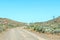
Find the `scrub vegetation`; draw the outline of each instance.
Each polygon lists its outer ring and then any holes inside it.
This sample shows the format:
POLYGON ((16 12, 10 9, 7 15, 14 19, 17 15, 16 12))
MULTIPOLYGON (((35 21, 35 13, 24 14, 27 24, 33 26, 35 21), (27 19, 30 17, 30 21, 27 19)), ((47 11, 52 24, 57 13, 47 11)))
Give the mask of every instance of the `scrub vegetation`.
POLYGON ((48 33, 55 34, 60 33, 60 16, 56 18, 54 18, 51 20, 49 20, 45 22, 39 22, 31 23, 25 28, 33 30, 37 32, 48 33))
POLYGON ((0 32, 2 32, 6 30, 7 29, 18 27, 25 26, 27 24, 20 22, 19 22, 12 20, 5 18, 0 18, 0 32))

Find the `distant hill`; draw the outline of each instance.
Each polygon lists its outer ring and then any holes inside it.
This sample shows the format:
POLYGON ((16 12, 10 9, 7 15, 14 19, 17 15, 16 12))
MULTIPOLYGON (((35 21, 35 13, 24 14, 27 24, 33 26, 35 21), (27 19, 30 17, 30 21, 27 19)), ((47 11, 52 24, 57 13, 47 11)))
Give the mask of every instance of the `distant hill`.
POLYGON ((60 33, 60 16, 56 18, 54 18, 51 20, 46 21, 44 22, 40 22, 30 23, 30 24, 27 28, 40 32, 44 32, 42 33, 46 32, 53 33, 60 33))
POLYGON ((60 16, 56 18, 54 18, 54 19, 43 22, 39 22, 31 23, 32 24, 40 26, 47 26, 56 27, 60 26, 60 16))
POLYGON ((25 24, 27 23, 19 22, 6 18, 0 18, 0 31, 2 31, 8 28, 20 27, 27 25, 25 24))

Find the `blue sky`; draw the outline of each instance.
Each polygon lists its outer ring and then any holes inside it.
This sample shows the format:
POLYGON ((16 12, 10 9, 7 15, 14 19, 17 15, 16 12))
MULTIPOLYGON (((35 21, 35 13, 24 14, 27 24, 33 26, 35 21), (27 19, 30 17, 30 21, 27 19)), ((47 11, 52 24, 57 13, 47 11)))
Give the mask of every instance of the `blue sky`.
POLYGON ((53 16, 57 17, 60 16, 60 0, 0 0, 0 17, 5 18, 13 19, 14 20, 22 22, 38 22, 45 21, 49 20, 53 18, 53 16))

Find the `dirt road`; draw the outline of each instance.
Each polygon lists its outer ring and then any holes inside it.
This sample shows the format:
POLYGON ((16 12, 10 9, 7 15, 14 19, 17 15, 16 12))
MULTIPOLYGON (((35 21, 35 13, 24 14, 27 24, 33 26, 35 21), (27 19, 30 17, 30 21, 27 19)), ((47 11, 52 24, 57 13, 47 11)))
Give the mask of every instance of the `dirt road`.
POLYGON ((16 28, 12 29, 11 29, 1 34, 0 35, 0 40, 46 40, 42 38, 37 36, 37 35, 34 34, 25 30, 20 29, 16 28))

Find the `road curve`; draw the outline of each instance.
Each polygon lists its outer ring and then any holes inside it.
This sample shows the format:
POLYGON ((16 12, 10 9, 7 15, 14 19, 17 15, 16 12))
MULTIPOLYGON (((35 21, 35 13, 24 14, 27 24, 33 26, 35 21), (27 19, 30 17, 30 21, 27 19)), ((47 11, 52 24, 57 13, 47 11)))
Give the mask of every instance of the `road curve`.
POLYGON ((27 31, 20 29, 14 28, 16 29, 11 29, 0 35, 0 40, 45 40, 41 38, 39 39, 36 37, 38 36, 33 36, 35 35, 27 31))

